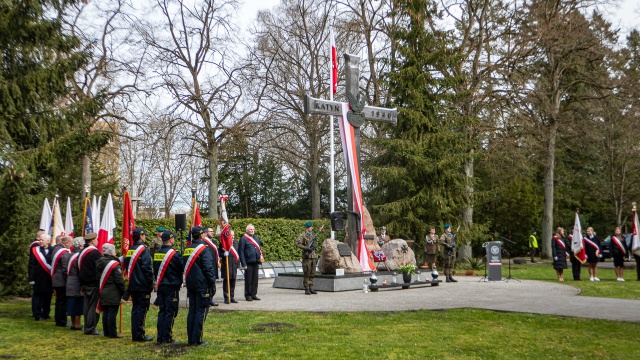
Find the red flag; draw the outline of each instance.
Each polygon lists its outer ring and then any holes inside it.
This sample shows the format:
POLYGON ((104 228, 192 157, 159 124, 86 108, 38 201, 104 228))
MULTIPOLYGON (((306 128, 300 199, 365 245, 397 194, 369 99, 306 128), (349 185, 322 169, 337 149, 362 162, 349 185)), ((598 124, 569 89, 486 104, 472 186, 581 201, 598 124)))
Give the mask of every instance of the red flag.
POLYGON ((331 76, 331 83, 332 87, 331 92, 332 95, 336 93, 337 91, 338 64, 337 59, 337 51, 333 29, 331 28, 330 32, 331 42, 331 61, 332 65, 331 76))
MULTIPOLYGON (((201 216, 199 210, 197 202, 195 198, 192 198, 193 209, 193 220, 190 229, 191 230, 194 226, 202 226, 201 216)), ((191 232, 190 230, 188 237, 187 242, 187 246, 191 245, 191 232)))
POLYGON ((102 245, 106 243, 114 244, 114 230, 116 226, 115 218, 112 199, 111 194, 108 194, 102 219, 100 223, 100 228, 98 232, 98 248, 102 253, 102 245))
POLYGON ((131 203, 130 194, 125 189, 123 199, 123 210, 122 231, 123 237, 121 247, 121 255, 125 256, 128 251, 130 247, 134 242, 132 233, 135 227, 135 220, 131 203))
POLYGON ((226 251, 230 251, 230 249, 233 245, 232 240, 230 234, 230 229, 226 207, 226 202, 228 198, 227 194, 219 197, 221 210, 218 221, 218 227, 220 230, 220 240, 222 248, 226 251))

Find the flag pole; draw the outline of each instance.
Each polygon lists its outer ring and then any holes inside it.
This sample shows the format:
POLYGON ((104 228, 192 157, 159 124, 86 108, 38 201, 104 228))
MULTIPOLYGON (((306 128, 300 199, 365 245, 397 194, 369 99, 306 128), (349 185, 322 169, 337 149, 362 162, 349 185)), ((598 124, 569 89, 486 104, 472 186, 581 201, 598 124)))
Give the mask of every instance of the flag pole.
MULTIPOLYGON (((231 303, 230 283, 229 270, 229 255, 225 256, 226 270, 227 292, 227 300, 231 303)), ((221 222, 221 221, 223 205, 224 197, 220 197, 220 201, 221 207, 219 215, 219 226, 221 222)), ((221 228, 220 241, 221 247, 222 245, 222 239, 223 235, 222 230, 221 228)), ((224 245, 223 248, 227 254, 229 249, 224 249, 224 245)), ((231 246, 233 246, 233 243, 231 243, 231 246)), ((224 296, 224 290, 223 292, 223 298, 224 296)), ((226 206, 223 207, 226 208, 226 206)))
POLYGON ((81 234, 84 238, 86 226, 87 208, 87 204, 89 200, 88 195, 88 191, 85 190, 85 197, 83 214, 82 223, 82 229, 81 234))
MULTIPOLYGON (((335 175, 334 142, 334 119, 333 115, 330 115, 330 200, 330 211, 332 214, 335 210, 335 185, 334 181, 335 175)), ((334 84, 333 59, 333 43, 334 41, 333 30, 330 26, 330 34, 331 38, 330 45, 330 93, 330 101, 333 101, 334 84)), ((335 241, 335 232, 331 228, 330 238, 335 241)))

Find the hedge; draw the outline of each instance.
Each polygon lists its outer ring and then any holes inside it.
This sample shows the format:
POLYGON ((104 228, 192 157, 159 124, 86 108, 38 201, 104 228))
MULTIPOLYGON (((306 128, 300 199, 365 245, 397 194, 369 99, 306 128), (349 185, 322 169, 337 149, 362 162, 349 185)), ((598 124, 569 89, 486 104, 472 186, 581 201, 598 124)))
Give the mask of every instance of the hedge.
MULTIPOLYGON (((304 231, 303 225, 306 221, 301 220, 279 219, 232 219, 230 224, 236 235, 236 240, 240 241, 240 237, 245 233, 246 226, 251 223, 255 226, 255 233, 261 240, 265 261, 284 261, 297 260, 301 258, 301 250, 295 247, 295 242, 299 234, 304 231)), ((175 231, 175 223, 173 219, 136 219, 135 223, 136 227, 142 227, 150 234, 147 239, 148 245, 156 235, 156 228, 161 226, 169 230, 179 233, 175 231)), ((318 236, 319 246, 325 238, 329 238, 330 234, 330 220, 313 220, 314 224, 314 231, 318 231, 323 224, 325 228, 318 236)), ((118 219, 116 231, 114 235, 115 238, 116 248, 120 248, 122 237, 121 219, 118 219)), ((215 229, 218 221, 214 219, 203 218, 203 222, 204 226, 210 226, 215 229)), ((337 232, 337 239, 344 239, 344 232, 337 232)), ((180 249, 180 240, 176 240, 175 249, 180 249)), ((184 231, 181 238, 185 240, 189 231, 184 231)))

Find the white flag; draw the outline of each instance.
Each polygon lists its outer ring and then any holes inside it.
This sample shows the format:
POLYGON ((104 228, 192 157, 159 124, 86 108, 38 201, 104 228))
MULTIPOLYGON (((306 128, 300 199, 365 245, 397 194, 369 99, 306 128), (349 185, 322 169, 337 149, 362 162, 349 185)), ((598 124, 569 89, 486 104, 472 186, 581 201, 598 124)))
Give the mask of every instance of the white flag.
POLYGON ((634 207, 632 213, 633 213, 632 238, 632 252, 637 255, 640 256, 640 239, 639 228, 638 215, 635 206, 634 207))
POLYGON ((41 217, 40 222, 39 229, 41 229, 48 233, 49 229, 50 229, 51 223, 52 211, 49 203, 47 198, 45 198, 44 201, 41 217))
POLYGON ((52 239, 50 244, 55 245, 55 238, 60 235, 65 235, 64 227, 62 219, 59 201, 59 197, 56 195, 54 199, 53 210, 52 232, 51 233, 52 239))
POLYGON ((578 212, 576 212, 575 217, 572 238, 571 245, 571 249, 574 254, 574 257, 578 259, 582 263, 586 263, 586 252, 584 248, 581 224, 578 212))
POLYGON ((65 235, 73 237, 74 235, 74 227, 72 215, 70 197, 68 197, 67 202, 67 207, 65 217, 65 222, 64 229, 65 235))
POLYGON ((100 212, 101 204, 101 195, 97 200, 95 195, 93 196, 92 211, 93 227, 96 232, 100 229, 100 223, 101 217, 100 219, 101 210, 100 212))

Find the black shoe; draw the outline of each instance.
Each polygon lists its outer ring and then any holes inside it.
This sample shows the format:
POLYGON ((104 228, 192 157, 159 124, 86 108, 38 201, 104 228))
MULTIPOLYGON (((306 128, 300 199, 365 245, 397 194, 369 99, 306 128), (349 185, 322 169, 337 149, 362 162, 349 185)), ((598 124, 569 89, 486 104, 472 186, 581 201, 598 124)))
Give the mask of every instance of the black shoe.
POLYGON ((152 341, 153 339, 153 337, 149 336, 145 336, 145 337, 138 339, 133 339, 134 342, 145 342, 152 341))
POLYGON ((219 303, 211 302, 211 304, 210 302, 211 306, 215 306, 215 307, 219 306, 219 303))
POLYGON ((261 299, 256 296, 252 296, 251 299, 256 301, 260 301, 261 299))
POLYGON ((451 283, 452 282, 459 282, 452 277, 452 276, 449 277, 451 283))
POLYGON ((250 297, 246 297, 246 301, 252 301, 254 300, 250 297))
POLYGON ((194 344, 196 346, 206 346, 210 344, 206 341, 203 341, 205 342, 202 342, 194 344))
POLYGON ((82 327, 72 327, 74 326, 70 327, 70 330, 77 330, 75 331, 79 330, 82 330, 82 327))
POLYGON ((225 300, 224 303, 226 304, 230 304, 230 301, 229 300, 225 300))
POLYGON ((98 331, 94 330, 93 332, 88 332, 90 333, 85 332, 85 335, 101 335, 103 334, 98 331))
POLYGON ((447 275, 446 280, 447 283, 452 282, 448 276, 447 275))
POLYGON ((116 338, 118 339, 123 337, 123 336, 118 334, 118 335, 113 336, 109 336, 109 338, 116 338))
POLYGON ((305 289, 305 295, 311 295, 311 291, 310 293, 309 289, 305 289))
POLYGON ((310 293, 315 295, 316 293, 317 295, 317 292, 311 289, 310 290, 309 289, 310 293))
POLYGON ((236 299, 232 298, 231 301, 231 303, 238 303, 238 301, 236 299))

